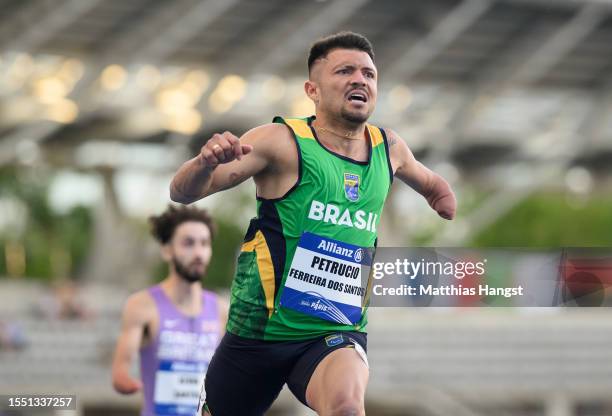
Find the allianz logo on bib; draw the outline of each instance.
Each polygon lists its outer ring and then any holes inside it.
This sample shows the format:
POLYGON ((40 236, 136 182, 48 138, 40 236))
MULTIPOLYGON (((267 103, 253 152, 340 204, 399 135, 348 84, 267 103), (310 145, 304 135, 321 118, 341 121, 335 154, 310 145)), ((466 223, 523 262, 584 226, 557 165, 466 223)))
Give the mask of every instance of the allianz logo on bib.
POLYGON ((355 250, 345 247, 343 247, 332 241, 327 241, 323 238, 318 245, 317 248, 318 249, 353 259, 357 262, 361 261, 363 257, 363 249, 359 248, 355 250))
POLYGON ((317 221, 323 221, 323 222, 346 226, 363 230, 364 229, 373 233, 376 233, 376 223, 379 215, 371 212, 366 212, 362 210, 358 210, 353 213, 347 207, 342 213, 339 207, 333 204, 326 204, 320 201, 312 200, 310 208, 308 218, 317 221))

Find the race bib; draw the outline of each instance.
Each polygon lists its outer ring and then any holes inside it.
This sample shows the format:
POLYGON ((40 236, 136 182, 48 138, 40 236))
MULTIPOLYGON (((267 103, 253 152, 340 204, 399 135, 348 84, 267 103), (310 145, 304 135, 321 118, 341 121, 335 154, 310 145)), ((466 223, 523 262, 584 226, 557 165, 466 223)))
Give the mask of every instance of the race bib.
POLYGON ((362 307, 367 288, 367 279, 362 279, 362 266, 371 266, 372 256, 370 249, 357 246, 306 232, 302 234, 297 246, 293 260, 289 269, 280 301, 281 306, 290 308, 300 312, 327 320, 347 325, 353 325, 360 321, 362 313, 362 307))
POLYGON ((192 415, 197 411, 200 395, 201 386, 203 382, 206 366, 196 362, 176 361, 165 361, 161 360, 156 374, 154 398, 154 406, 156 415, 192 415))

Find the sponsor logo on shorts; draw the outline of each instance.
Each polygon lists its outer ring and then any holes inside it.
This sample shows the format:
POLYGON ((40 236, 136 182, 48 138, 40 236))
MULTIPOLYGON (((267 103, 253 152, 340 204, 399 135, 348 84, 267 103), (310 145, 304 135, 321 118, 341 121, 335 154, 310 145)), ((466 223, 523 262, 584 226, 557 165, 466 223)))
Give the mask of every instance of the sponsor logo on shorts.
POLYGON ((335 335, 330 335, 325 338, 325 341, 328 347, 332 347, 338 345, 343 342, 343 336, 340 334, 333 334, 335 335))

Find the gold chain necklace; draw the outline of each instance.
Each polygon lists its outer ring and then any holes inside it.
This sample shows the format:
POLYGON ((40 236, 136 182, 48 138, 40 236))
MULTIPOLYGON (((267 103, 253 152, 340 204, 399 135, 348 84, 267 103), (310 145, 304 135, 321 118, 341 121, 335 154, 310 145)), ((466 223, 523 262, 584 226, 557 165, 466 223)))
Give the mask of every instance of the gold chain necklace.
POLYGON ((336 136, 351 140, 360 140, 360 137, 353 137, 354 133, 350 133, 346 135, 338 133, 321 126, 315 127, 315 128, 321 131, 327 132, 336 136))

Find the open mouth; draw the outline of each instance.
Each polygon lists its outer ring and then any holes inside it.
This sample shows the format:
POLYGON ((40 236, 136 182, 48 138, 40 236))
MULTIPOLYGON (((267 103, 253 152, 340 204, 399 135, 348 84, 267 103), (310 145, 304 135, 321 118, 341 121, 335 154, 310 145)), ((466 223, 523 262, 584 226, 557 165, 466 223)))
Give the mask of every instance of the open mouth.
POLYGON ((352 102, 357 101, 365 103, 367 102, 367 96, 365 93, 357 91, 353 91, 355 92, 351 92, 348 96, 348 100, 352 102))

